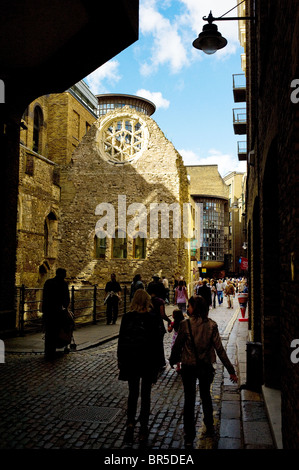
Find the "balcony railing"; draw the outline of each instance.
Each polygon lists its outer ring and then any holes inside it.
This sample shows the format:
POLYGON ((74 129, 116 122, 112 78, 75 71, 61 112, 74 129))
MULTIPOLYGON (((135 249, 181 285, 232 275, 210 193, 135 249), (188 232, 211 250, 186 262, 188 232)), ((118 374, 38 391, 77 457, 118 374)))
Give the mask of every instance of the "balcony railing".
POLYGON ((242 102, 246 102, 246 81, 245 74, 234 74, 233 77, 233 89, 234 101, 235 103, 242 102))
POLYGON ((238 150, 238 157, 239 161, 246 161, 247 159, 247 142, 245 141, 239 141, 237 142, 238 150))
POLYGON ((236 108, 234 109, 233 110, 233 122, 234 130, 235 134, 242 135, 246 134, 246 119, 247 117, 246 112, 246 108, 236 108))

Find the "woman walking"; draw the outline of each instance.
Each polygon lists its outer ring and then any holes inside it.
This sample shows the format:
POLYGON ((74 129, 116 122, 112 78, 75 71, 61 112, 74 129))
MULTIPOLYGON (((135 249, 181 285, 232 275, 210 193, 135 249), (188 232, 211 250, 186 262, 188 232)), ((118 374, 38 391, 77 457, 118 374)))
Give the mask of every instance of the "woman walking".
POLYGON ((186 311, 186 303, 188 299, 187 290, 184 284, 184 281, 180 279, 178 287, 175 290, 175 304, 177 304, 178 308, 182 310, 183 313, 187 312, 186 311))
POLYGON ((160 341, 159 318, 150 312, 151 304, 151 298, 145 290, 139 288, 136 292, 133 298, 130 311, 123 315, 120 328, 117 353, 119 370, 119 380, 128 381, 129 392, 127 406, 127 427, 123 442, 129 444, 133 442, 140 383, 141 385, 141 405, 139 418, 140 422, 140 428, 139 439, 141 442, 146 441, 148 434, 148 424, 150 412, 151 394, 151 390, 152 384, 156 382, 160 365, 159 345, 160 341))
POLYGON ((229 373, 231 382, 237 382, 237 377, 235 374, 235 370, 228 357, 223 347, 216 322, 208 318, 209 308, 203 297, 190 297, 188 304, 188 315, 191 317, 181 322, 176 340, 173 346, 169 360, 171 366, 181 361, 181 373, 184 389, 184 421, 185 443, 186 448, 193 446, 193 441, 196 434, 194 413, 195 409, 196 389, 196 383, 198 378, 204 417, 204 421, 206 428, 206 435, 213 435, 214 431, 212 398, 210 392, 210 387, 214 377, 214 369, 213 365, 216 361, 216 356, 215 351, 229 373))

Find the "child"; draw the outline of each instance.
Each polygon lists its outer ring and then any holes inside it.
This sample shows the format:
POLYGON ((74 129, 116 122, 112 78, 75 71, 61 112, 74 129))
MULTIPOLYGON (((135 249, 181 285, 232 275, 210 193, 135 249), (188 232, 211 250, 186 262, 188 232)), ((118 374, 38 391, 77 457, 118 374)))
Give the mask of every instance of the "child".
MULTIPOLYGON (((172 348, 176 339, 178 332, 179 326, 181 322, 185 318, 183 313, 182 310, 178 309, 175 309, 173 312, 173 321, 169 324, 168 328, 168 332, 172 332, 173 330, 173 335, 171 343, 171 348, 172 348)), ((178 374, 179 372, 180 374, 180 365, 178 362, 176 370, 178 374)))

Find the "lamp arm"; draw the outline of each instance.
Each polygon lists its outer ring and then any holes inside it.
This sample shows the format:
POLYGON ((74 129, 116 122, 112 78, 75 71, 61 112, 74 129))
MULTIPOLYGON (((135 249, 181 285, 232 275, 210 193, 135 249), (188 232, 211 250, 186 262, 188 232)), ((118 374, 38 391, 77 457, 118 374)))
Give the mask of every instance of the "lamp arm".
POLYGON ((253 20, 256 18, 254 17, 244 17, 246 16, 239 17, 229 17, 223 18, 225 17, 220 17, 216 18, 211 15, 211 12, 208 17, 205 17, 205 15, 202 19, 205 21, 209 21, 207 22, 211 23, 215 21, 219 21, 236 20, 253 20))

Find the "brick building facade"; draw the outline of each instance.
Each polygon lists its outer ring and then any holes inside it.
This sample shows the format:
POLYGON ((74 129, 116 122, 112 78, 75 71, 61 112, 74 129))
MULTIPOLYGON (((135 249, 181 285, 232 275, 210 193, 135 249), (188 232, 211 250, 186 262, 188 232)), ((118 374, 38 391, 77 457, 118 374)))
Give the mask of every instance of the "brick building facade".
POLYGON ((184 235, 183 218, 183 204, 189 202, 189 187, 186 170, 182 158, 151 117, 145 113, 129 106, 113 108, 95 122, 78 147, 73 153, 71 162, 63 167, 61 173, 61 211, 59 263, 67 268, 69 277, 76 285, 97 284, 104 287, 112 272, 116 273, 119 281, 123 283, 131 282, 135 274, 140 273, 145 282, 150 282, 154 273, 165 275, 170 281, 173 276, 183 275, 188 283, 190 272, 190 249, 187 239, 184 235), (169 208, 174 204, 181 218, 179 225, 181 237, 173 236, 174 220, 174 213, 169 210, 169 236, 161 231, 163 226, 159 214, 157 220, 152 211, 155 205, 165 204, 169 208), (114 214, 112 232, 103 222, 100 230, 101 220, 106 214, 104 208, 107 204, 114 214), (154 219, 158 221, 158 232, 154 236, 152 232, 154 219), (142 204, 143 211, 146 221, 142 218, 139 205, 142 204), (102 237, 95 234, 102 231, 107 233, 102 237), (138 223, 133 221, 134 217, 138 219, 138 223))
POLYGON ((81 82, 64 93, 45 95, 33 101, 26 109, 23 115, 22 123, 20 151, 19 184, 17 230, 17 248, 16 285, 24 284, 28 287, 38 287, 42 286, 46 278, 55 273, 59 240, 60 196, 60 165, 70 161, 72 153, 97 117, 96 112, 96 99, 82 101, 76 93, 78 87, 85 85, 81 82))
POLYGON ((299 273, 298 268, 299 250, 298 246, 299 228, 298 172, 299 168, 299 113, 298 92, 294 87, 294 80, 299 78, 299 9, 297 0, 283 0, 271 1, 249 0, 247 4, 247 15, 256 16, 256 21, 247 21, 246 62, 247 94, 247 138, 248 160, 247 183, 247 225, 249 254, 250 312, 250 327, 254 341, 262 343, 264 386, 281 392, 281 427, 284 448, 294 449, 299 447, 299 411, 298 404, 299 382, 299 361, 294 360, 292 342, 299 337, 299 273))

